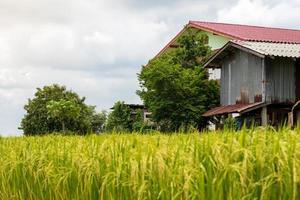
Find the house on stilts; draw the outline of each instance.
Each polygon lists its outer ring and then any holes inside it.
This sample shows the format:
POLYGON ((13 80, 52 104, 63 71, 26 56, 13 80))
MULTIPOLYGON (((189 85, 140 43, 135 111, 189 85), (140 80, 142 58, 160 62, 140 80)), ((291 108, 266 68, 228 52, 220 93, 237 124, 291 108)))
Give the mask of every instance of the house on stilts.
POLYGON ((222 105, 203 114, 207 117, 226 116, 231 115, 238 116, 242 119, 247 120, 254 121, 258 124, 263 125, 277 125, 286 121, 291 123, 296 120, 300 119, 300 113, 296 106, 292 112, 293 107, 300 98, 300 44, 294 43, 264 42, 266 41, 241 41, 237 40, 228 42, 225 46, 220 49, 205 63, 205 67, 221 68, 221 85, 220 104, 222 105))
POLYGON ((300 99, 300 30, 253 26, 232 24, 190 21, 185 27, 158 55, 173 48, 176 48, 176 40, 188 29, 196 29, 201 31, 208 35, 208 44, 214 51, 213 55, 205 62, 205 67, 210 68, 215 80, 220 78, 221 89, 220 100, 220 106, 206 112, 203 116, 208 117, 213 121, 220 121, 218 119, 224 119, 229 116, 237 117, 240 119, 253 122, 260 125, 277 125, 288 121, 292 124, 300 119, 300 107, 295 106, 296 102, 300 99))

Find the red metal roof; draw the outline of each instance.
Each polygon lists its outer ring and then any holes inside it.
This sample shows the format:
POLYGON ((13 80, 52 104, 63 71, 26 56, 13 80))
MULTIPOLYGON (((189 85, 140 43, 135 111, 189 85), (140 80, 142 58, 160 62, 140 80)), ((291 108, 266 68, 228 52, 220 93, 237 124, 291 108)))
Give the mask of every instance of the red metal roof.
POLYGON ((247 110, 255 108, 255 109, 259 108, 265 104, 261 102, 256 102, 258 103, 244 104, 238 104, 222 106, 214 108, 204 113, 202 116, 207 117, 211 116, 227 114, 232 113, 239 113, 247 111, 247 110))
POLYGON ((256 26, 245 25, 233 24, 220 23, 208 22, 194 21, 190 21, 188 25, 189 26, 222 35, 226 36, 232 39, 236 39, 250 41, 276 42, 277 43, 300 43, 300 30, 287 29, 279 28, 264 27, 256 26))

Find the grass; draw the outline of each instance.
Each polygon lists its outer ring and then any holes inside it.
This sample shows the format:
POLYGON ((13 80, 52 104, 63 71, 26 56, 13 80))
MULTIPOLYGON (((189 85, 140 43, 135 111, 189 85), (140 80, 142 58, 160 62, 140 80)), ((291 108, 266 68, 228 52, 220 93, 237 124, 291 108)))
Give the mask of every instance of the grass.
POLYGON ((127 134, 116 134, 97 136, 60 136, 0 138, 0 199, 94 199, 300 199, 300 133, 296 130, 291 130, 284 128, 278 131, 267 129, 258 128, 236 132, 228 131, 209 133, 199 133, 167 135, 155 134, 149 135, 127 134))

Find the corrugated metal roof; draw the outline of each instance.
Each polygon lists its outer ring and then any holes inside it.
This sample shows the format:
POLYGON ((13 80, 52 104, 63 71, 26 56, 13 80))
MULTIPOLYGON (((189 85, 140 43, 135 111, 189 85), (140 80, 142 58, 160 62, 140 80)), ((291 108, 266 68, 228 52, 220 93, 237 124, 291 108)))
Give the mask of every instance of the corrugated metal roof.
POLYGON ((232 40, 234 41, 230 41, 221 48, 218 50, 208 58, 208 60, 204 63, 204 67, 218 67, 214 65, 214 61, 222 59, 226 53, 225 52, 232 47, 240 49, 261 57, 267 56, 271 56, 296 58, 300 58, 300 44, 275 43, 263 42, 254 42, 248 41, 232 40))
POLYGON ((212 32, 222 35, 227 36, 233 39, 237 39, 247 41, 262 41, 267 42, 288 43, 300 43, 300 30, 289 29, 279 28, 266 27, 246 25, 234 24, 220 23, 208 22, 194 21, 190 21, 188 26, 192 26, 199 29, 203 29, 212 32))
POLYGON ((277 43, 263 42, 259 42, 241 41, 231 41, 234 43, 240 45, 244 47, 252 50, 263 55, 270 56, 288 57, 299 58, 300 56, 300 44, 277 43))
POLYGON ((253 108, 257 109, 265 105, 265 103, 259 102, 255 103, 249 104, 238 104, 222 106, 214 108, 204 113, 202 116, 207 117, 218 115, 228 114, 231 113, 240 113, 244 112, 248 110, 254 110, 253 108))

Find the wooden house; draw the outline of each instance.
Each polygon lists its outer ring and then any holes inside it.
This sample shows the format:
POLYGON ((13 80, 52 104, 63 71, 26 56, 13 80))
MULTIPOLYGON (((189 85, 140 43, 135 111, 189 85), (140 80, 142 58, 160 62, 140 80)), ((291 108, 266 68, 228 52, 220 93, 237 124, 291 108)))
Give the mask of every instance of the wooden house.
POLYGON ((293 107, 300 98, 300 30, 231 24, 193 21, 190 21, 180 33, 175 36, 159 53, 157 56, 173 48, 176 48, 176 42, 179 37, 185 33, 187 29, 197 29, 208 35, 208 45, 214 50, 214 54, 210 58, 204 65, 213 71, 214 79, 220 78, 221 85, 220 106, 205 113, 204 116, 212 118, 223 117, 230 115, 256 122, 263 125, 269 124, 274 125, 282 123, 287 120, 290 113, 290 121, 294 121, 300 118, 297 106, 293 107))
POLYGON ((158 54, 158 56, 177 47, 177 41, 179 37, 185 34, 188 29, 192 29, 199 30, 208 36, 208 44, 214 51, 214 55, 204 64, 210 71, 213 79, 221 79, 221 91, 220 106, 205 113, 204 116, 214 118, 226 117, 230 115, 249 120, 264 125, 269 124, 276 125, 288 120, 288 113, 293 114, 289 121, 294 121, 300 119, 300 113, 297 106, 293 106, 300 98, 300 30, 266 27, 232 24, 195 21, 190 21, 158 54))
POLYGON ((275 125, 290 121, 291 122, 298 120, 300 115, 296 106, 292 111, 293 106, 300 98, 300 42, 300 37, 294 39, 289 42, 275 41, 230 41, 213 55, 205 64, 206 67, 221 68, 221 83, 220 106, 209 111, 203 115, 207 117, 235 115, 244 120, 256 121, 257 124, 266 125, 268 124, 275 125), (288 113, 292 114, 292 118, 288 119, 288 113))
MULTIPOLYGON (((177 41, 182 35, 186 34, 188 29, 197 30, 202 32, 208 36, 208 44, 213 51, 217 51, 230 41, 236 41, 234 40, 243 41, 255 41, 279 43, 283 43, 296 44, 300 42, 300 30, 285 29, 279 28, 266 27, 245 25, 236 24, 220 23, 211 22, 195 21, 189 21, 181 31, 169 42, 167 44, 156 56, 158 56, 177 47, 177 41)), ((210 74, 212 79, 220 79, 220 72, 219 68, 211 68, 210 74), (217 73, 211 73, 215 71, 217 73)))

